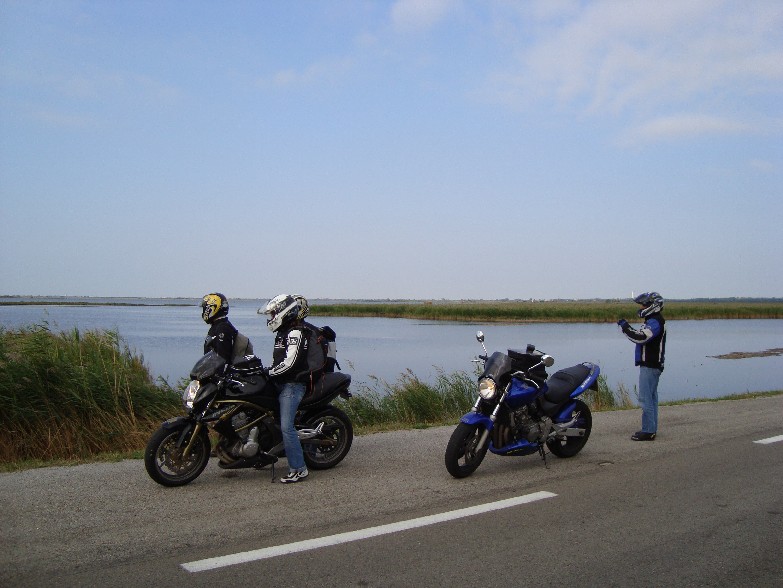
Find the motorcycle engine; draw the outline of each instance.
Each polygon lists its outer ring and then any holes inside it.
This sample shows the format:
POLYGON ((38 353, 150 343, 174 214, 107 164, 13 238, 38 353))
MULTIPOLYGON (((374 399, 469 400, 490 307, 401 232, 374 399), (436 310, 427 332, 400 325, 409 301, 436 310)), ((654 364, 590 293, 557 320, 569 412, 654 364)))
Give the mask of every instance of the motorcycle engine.
POLYGON ((259 448, 258 437, 259 430, 257 426, 247 429, 242 429, 251 421, 245 412, 239 412, 231 418, 231 424, 236 434, 240 439, 236 441, 230 449, 231 453, 239 457, 253 457, 257 453, 259 448))
POLYGON ((240 411, 233 416, 231 420, 231 424, 236 434, 244 440, 246 440, 248 436, 249 431, 243 428, 249 421, 248 415, 244 412, 240 411))
POLYGON ((530 442, 534 442, 542 438, 546 433, 548 429, 542 421, 530 415, 528 411, 528 407, 526 405, 513 413, 514 427, 514 431, 516 439, 525 439, 530 442))

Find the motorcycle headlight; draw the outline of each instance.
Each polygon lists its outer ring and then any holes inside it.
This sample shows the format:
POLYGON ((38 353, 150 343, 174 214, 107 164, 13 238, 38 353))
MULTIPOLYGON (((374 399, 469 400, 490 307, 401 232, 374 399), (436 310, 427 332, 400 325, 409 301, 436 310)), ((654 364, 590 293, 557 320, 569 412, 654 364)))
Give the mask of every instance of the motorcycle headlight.
POLYGON ((487 400, 491 400, 495 396, 496 392, 496 385, 493 379, 487 378, 482 378, 479 382, 479 394, 482 399, 487 400))
POLYGON ((182 395, 182 401, 186 408, 192 409, 194 401, 197 395, 200 388, 200 383, 196 380, 192 380, 189 384, 184 391, 182 395))

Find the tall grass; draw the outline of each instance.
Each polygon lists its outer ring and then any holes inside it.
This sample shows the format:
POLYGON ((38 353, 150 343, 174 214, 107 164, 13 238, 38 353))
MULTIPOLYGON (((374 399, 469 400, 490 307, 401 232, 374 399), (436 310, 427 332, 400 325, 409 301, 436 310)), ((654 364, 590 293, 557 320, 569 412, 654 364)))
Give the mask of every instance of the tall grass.
POLYGON ((381 430, 402 427, 417 427, 456 422, 473 405, 477 388, 475 377, 460 371, 449 374, 441 372, 433 385, 423 382, 408 369, 392 385, 376 377, 371 384, 362 383, 353 391, 354 396, 348 401, 339 400, 338 405, 345 411, 359 430, 381 430))
POLYGON ((582 398, 593 411, 605 411, 632 408, 637 405, 631 400, 629 391, 621 382, 616 390, 612 390, 609 386, 604 375, 599 375, 597 382, 597 390, 589 389, 582 395, 582 398))
MULTIPOLYGON (((346 412, 359 431, 374 431, 391 429, 453 424, 472 407, 477 397, 477 377, 461 371, 449 374, 440 373, 433 385, 423 383, 409 369, 391 384, 377 378, 370 384, 361 384, 349 401, 338 401, 339 407, 346 412)), ((602 411, 635 407, 626 388, 620 385, 616 391, 609 388, 604 376, 599 376, 598 391, 588 390, 582 397, 593 411, 602 411)))
MULTIPOLYGON (((623 317, 633 321, 639 306, 627 301, 596 300, 592 301, 497 301, 378 303, 359 303, 311 306, 312 314, 320 316, 371 317, 405 318, 429 320, 503 322, 508 321, 533 322, 613 322, 623 317)), ((668 301, 665 306, 664 314, 667 319, 720 319, 783 318, 783 302, 727 301, 668 301)))
POLYGON ((164 382, 156 385, 141 357, 133 353, 115 331, 64 332, 54 333, 44 324, 11 331, 0 328, 0 462, 32 460, 78 459, 104 452, 123 452, 143 447, 151 431, 180 408, 178 395, 164 382))

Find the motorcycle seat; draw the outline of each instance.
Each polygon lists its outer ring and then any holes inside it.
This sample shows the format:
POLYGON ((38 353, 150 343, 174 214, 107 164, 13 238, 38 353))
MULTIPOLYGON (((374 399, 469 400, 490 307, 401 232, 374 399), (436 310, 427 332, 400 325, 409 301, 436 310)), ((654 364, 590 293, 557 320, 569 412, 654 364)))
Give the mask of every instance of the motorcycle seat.
MULTIPOLYGON (((547 381, 548 389, 543 398, 546 404, 558 406, 567 401, 572 393, 585 381, 591 372, 590 368, 580 364, 560 370, 551 376, 547 381)), ((548 412, 547 406, 544 406, 545 412, 548 412)))
POLYGON ((313 385, 313 390, 304 397, 301 403, 302 407, 316 403, 325 397, 333 395, 337 391, 348 390, 351 380, 351 376, 340 372, 325 372, 313 385))

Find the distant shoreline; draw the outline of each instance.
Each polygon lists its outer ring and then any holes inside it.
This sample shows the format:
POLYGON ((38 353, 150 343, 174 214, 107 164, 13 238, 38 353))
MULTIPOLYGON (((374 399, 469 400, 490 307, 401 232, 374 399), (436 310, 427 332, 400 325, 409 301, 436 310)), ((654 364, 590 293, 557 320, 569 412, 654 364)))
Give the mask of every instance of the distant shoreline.
MULTIPOLYGON (((632 321, 636 318, 638 307, 629 300, 452 300, 325 300, 311 299, 310 310, 312 316, 323 316, 367 318, 398 318, 424 320, 463 322, 512 322, 535 323, 543 322, 580 323, 614 322, 623 317, 632 321)), ((669 320, 760 319, 783 319, 783 298, 729 298, 715 299, 667 300, 663 315, 669 320)), ((13 296, 0 296, 0 306, 138 307, 185 307, 197 305, 199 299, 178 298, 44 297, 13 296)), ((262 304, 267 299, 248 299, 236 298, 231 301, 241 308, 245 304, 262 304)))
POLYGON ((47 299, 38 301, 29 300, 19 301, 0 300, 0 306, 83 306, 87 307, 94 306, 126 306, 130 307, 169 306, 179 307, 188 306, 193 306, 192 303, 179 302, 163 303, 139 302, 121 302, 101 301, 97 302, 73 300, 56 300, 47 299))

